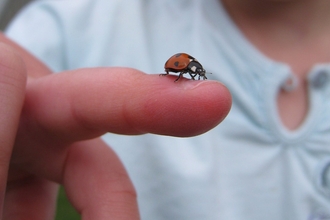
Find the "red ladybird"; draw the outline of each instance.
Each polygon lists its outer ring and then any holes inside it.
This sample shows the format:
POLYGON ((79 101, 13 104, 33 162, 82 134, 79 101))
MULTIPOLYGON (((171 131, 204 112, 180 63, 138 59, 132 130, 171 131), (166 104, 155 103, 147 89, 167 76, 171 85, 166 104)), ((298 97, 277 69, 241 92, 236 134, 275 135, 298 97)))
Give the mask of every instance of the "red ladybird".
POLYGON ((203 78, 204 80, 208 78, 205 75, 206 73, 202 65, 193 57, 188 54, 184 53, 177 53, 168 59, 164 66, 166 74, 162 74, 164 75, 168 75, 170 71, 171 72, 180 73, 178 77, 175 81, 178 81, 183 74, 188 73, 194 81, 196 76, 198 75, 198 79, 203 78))

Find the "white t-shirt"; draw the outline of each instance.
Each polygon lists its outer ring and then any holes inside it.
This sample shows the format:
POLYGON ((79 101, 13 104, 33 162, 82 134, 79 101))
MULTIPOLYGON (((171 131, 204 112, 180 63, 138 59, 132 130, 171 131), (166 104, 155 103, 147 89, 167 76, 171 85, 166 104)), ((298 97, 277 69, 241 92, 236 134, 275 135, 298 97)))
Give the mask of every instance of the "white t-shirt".
POLYGON ((126 136, 107 134, 102 138, 114 148, 124 163, 138 192, 138 199, 142 220, 216 220, 318 220, 330 219, 330 64, 318 64, 311 69, 308 77, 309 83, 310 111, 305 121, 297 131, 288 131, 280 121, 276 105, 276 97, 279 90, 292 75, 291 70, 287 65, 272 60, 266 57, 247 40, 230 18, 219 0, 159 0, 155 1, 143 0, 44 0, 33 3, 16 18, 7 31, 9 36, 45 62, 55 71, 84 67, 105 66, 126 66, 136 68, 148 73, 164 73, 164 63, 172 55, 178 52, 186 52, 198 59, 207 71, 214 73, 207 78, 221 81, 227 85, 233 96, 233 107, 225 121, 214 129, 202 135, 191 138, 176 138, 156 135, 126 136))

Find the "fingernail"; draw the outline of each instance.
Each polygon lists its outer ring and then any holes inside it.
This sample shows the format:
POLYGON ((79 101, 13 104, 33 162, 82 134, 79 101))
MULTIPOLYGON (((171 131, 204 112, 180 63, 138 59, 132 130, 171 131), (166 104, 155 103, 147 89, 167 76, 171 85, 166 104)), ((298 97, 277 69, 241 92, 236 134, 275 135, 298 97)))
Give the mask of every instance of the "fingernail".
POLYGON ((190 80, 188 81, 182 82, 182 85, 185 90, 189 90, 194 89, 201 85, 203 82, 201 81, 194 81, 190 80))
POLYGON ((205 81, 198 80, 192 81, 194 80, 188 80, 180 83, 183 83, 181 84, 182 86, 185 90, 189 90, 197 88, 204 84, 209 84, 210 86, 210 83, 220 83, 216 81, 205 80, 205 81))

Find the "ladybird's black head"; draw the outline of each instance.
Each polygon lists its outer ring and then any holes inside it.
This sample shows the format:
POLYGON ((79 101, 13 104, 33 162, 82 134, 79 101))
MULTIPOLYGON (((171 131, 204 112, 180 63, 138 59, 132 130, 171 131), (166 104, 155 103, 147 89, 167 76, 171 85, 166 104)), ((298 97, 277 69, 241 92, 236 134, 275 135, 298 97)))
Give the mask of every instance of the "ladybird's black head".
POLYGON ((205 69, 201 68, 199 68, 195 71, 201 76, 205 76, 206 72, 205 69))
POLYGON ((196 70, 199 75, 205 75, 206 72, 205 69, 201 68, 197 68, 197 70, 196 70))
POLYGON ((199 76, 199 80, 200 78, 207 79, 206 74, 211 74, 213 73, 206 72, 205 69, 201 68, 199 68, 199 70, 198 68, 196 72, 197 72, 199 76))

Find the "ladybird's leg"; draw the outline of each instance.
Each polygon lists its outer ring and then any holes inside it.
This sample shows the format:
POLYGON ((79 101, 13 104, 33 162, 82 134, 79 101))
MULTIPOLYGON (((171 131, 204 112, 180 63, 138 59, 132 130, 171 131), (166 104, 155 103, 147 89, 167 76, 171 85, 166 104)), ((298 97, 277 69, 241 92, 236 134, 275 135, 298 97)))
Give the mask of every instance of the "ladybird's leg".
POLYGON ((206 75, 205 74, 203 75, 197 74, 199 75, 198 79, 199 81, 202 77, 203 80, 207 79, 206 75))
POLYGON ((179 80, 179 79, 183 77, 184 76, 182 75, 187 73, 187 71, 184 71, 180 72, 180 73, 178 77, 175 81, 175 82, 179 80))
POLYGON ((177 82, 182 76, 185 72, 180 72, 179 76, 177 78, 174 82, 177 82))
POLYGON ((161 76, 165 76, 169 74, 169 71, 167 70, 164 71, 167 73, 163 73, 159 75, 161 76))
POLYGON ((189 71, 188 72, 189 74, 194 81, 195 79, 196 73, 195 75, 189 71))

